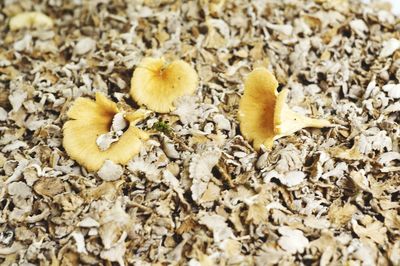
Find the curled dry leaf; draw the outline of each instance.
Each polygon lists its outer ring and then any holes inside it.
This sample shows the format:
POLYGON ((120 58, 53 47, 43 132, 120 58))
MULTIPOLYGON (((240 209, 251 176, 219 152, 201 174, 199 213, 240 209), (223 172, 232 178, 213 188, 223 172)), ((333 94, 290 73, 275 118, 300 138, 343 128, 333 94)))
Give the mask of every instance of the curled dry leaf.
POLYGON ((119 179, 123 173, 123 168, 119 165, 110 160, 105 160, 104 164, 102 166, 98 172, 99 177, 105 181, 114 181, 119 179))
POLYGON ((365 37, 365 33, 368 32, 368 27, 364 21, 360 19, 354 19, 356 20, 352 20, 349 24, 352 30, 356 32, 356 34, 357 34, 362 37, 365 37))
POLYGON ((357 208, 353 205, 349 203, 347 203, 342 206, 340 206, 338 200, 331 205, 331 206, 329 210, 328 215, 330 222, 340 227, 346 225, 351 219, 353 215, 357 210, 357 208))
POLYGON ((95 48, 96 44, 96 41, 90 38, 86 37, 84 37, 78 41, 74 48, 74 52, 78 55, 82 55, 87 53, 95 48))
POLYGON ((388 96, 394 99, 400 99, 400 84, 387 84, 382 87, 382 89, 389 94, 388 95, 388 96))
POLYGON ((203 8, 208 8, 207 10, 210 14, 214 16, 218 16, 222 10, 222 8, 224 5, 226 1, 227 0, 201 0, 200 3, 201 4, 203 8))
POLYGON ((231 129, 231 125, 229 120, 221 114, 216 114, 213 118, 214 121, 219 129, 224 130, 230 131, 231 129))
POLYGON ((199 201, 201 203, 208 202, 212 201, 217 200, 220 198, 220 187, 216 185, 212 182, 209 182, 207 188, 202 195, 199 201))
POLYGON ((85 243, 83 234, 80 232, 74 231, 71 235, 74 239, 76 243, 77 248, 77 252, 79 253, 83 253, 87 254, 87 251, 85 247, 85 243))
POLYGON ((266 206, 265 202, 261 201, 262 200, 259 200, 251 202, 250 201, 247 214, 246 218, 246 222, 251 222, 257 225, 266 222, 268 217, 266 206))
POLYGON ((8 185, 8 192, 10 195, 22 197, 22 198, 26 198, 32 195, 31 188, 28 186, 23 182, 13 182, 8 185))
POLYGON ((119 180, 117 181, 107 182, 103 182, 102 184, 97 187, 91 188, 84 190, 81 192, 81 196, 87 201, 91 201, 101 199, 99 198, 104 198, 108 200, 115 200, 116 196, 118 193, 123 182, 123 181, 119 180))
POLYGON ((379 56, 385 58, 383 57, 388 57, 392 55, 394 52, 400 48, 400 40, 392 38, 388 40, 383 42, 383 46, 379 56))
POLYGON ((278 243, 282 248, 290 253, 302 253, 309 243, 308 239, 305 237, 302 231, 285 226, 278 228, 279 233, 283 236, 279 237, 278 243))
POLYGON ((221 152, 217 150, 213 151, 208 151, 204 152, 200 155, 195 155, 192 160, 189 166, 189 172, 192 179, 192 184, 191 188, 193 200, 198 201, 206 191, 209 182, 212 176, 212 169, 218 162, 221 156, 221 152))
POLYGON ((7 118, 8 114, 6 110, 4 108, 0 107, 0 121, 5 121, 7 118))
POLYGON ((78 209, 84 202, 84 200, 78 195, 71 193, 66 193, 64 194, 59 194, 55 196, 53 201, 60 206, 63 210, 68 211, 74 211, 78 209))
POLYGON ((352 221, 352 226, 355 233, 360 237, 364 237, 369 238, 376 242, 376 243, 380 245, 384 245, 387 239, 386 234, 387 228, 385 228, 381 222, 377 221, 373 221, 373 220, 374 219, 369 216, 365 216, 362 222, 364 222, 364 225, 360 225, 354 218, 352 221))
POLYGON ((213 215, 205 214, 200 218, 199 223, 204 225, 211 230, 212 230, 214 239, 216 242, 220 242, 227 239, 232 238, 234 237, 232 229, 230 228, 226 222, 225 218, 219 215, 215 214, 213 215))
POLYGON ((337 146, 330 149, 329 150, 330 155, 336 158, 347 160, 358 160, 367 159, 365 158, 367 157, 360 153, 359 148, 359 138, 357 137, 354 144, 350 149, 343 147, 341 147, 337 146))
POLYGON ((290 171, 280 178, 281 183, 289 187, 297 186, 303 182, 306 176, 304 172, 300 171, 290 171))
POLYGON ((35 192, 42 196, 53 197, 64 192, 65 191, 65 187, 62 180, 60 178, 54 177, 47 177, 49 178, 42 177, 34 184, 33 188, 35 192))
POLYGON ((398 152, 388 152, 381 154, 378 159, 378 162, 383 165, 386 165, 395 160, 400 161, 400 153, 398 152))
POLYGON ((158 59, 154 58, 144 58, 138 65, 133 74, 131 81, 131 88, 130 93, 132 98, 140 104, 145 104, 148 108, 157 112, 164 113, 174 110, 176 108, 173 104, 175 100, 179 97, 192 94, 197 88, 198 84, 198 76, 195 70, 187 63, 181 60, 178 60, 168 63, 162 58, 158 59))
POLYGON ((10 94, 8 98, 11 105, 13 109, 13 111, 18 111, 21 107, 23 103, 26 99, 28 95, 27 91, 24 90, 23 87, 15 90, 10 94))
POLYGON ((171 113, 179 116, 180 120, 183 124, 187 124, 195 122, 201 114, 199 108, 198 110, 198 105, 196 102, 196 97, 192 96, 184 96, 177 98, 177 99, 174 103, 176 107, 176 109, 171 113))
POLYGON ((289 24, 284 25, 280 25, 274 24, 267 22, 264 24, 269 28, 280 33, 284 34, 288 36, 292 34, 293 30, 293 29, 292 25, 287 25, 289 24))
POLYGON ((161 172, 155 164, 148 160, 145 160, 141 158, 135 158, 135 159, 130 162, 129 162, 127 167, 129 171, 137 175, 144 174, 145 177, 149 180, 153 182, 159 181, 160 176, 161 172))
POLYGON ((118 262, 120 266, 124 266, 125 265, 124 261, 124 257, 126 250, 126 246, 125 241, 124 243, 126 236, 126 232, 121 238, 118 243, 118 244, 114 246, 109 249, 101 251, 100 256, 102 258, 107 260, 111 262, 118 262))
POLYGON ((88 217, 80 221, 77 225, 77 226, 82 227, 88 228, 93 227, 99 227, 100 225, 96 220, 90 217, 88 217))

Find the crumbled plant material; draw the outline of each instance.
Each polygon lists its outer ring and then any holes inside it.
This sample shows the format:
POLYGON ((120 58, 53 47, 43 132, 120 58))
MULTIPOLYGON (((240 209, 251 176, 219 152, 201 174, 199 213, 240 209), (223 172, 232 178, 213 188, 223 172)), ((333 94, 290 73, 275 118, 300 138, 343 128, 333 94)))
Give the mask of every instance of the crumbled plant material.
MULTIPOLYGON (((399 195, 400 179, 399 116, 400 52, 399 19, 382 3, 364 4, 357 0, 244 1, 206 0, 193 1, 149 0, 123 1, 0 1, 0 265, 357 265, 400 265, 400 236, 399 195), (132 75, 143 58, 164 58, 168 62, 183 60, 196 70, 200 81, 193 94, 177 98, 172 113, 153 113, 135 126, 141 130, 151 132, 125 166, 107 158, 91 172, 70 157, 63 146, 63 126, 69 121, 68 112, 80 96, 93 102, 96 93, 102 93, 122 111, 136 110, 141 104, 130 97, 132 75), (240 133, 238 114, 240 100, 244 93, 244 80, 252 70, 259 67, 268 68, 279 84, 278 91, 288 90, 286 104, 295 112, 310 117, 329 119, 334 127, 305 129, 276 140, 270 150, 256 150, 240 133), (51 18, 52 27, 31 24, 11 31, 10 18, 34 10, 51 18)), ((110 129, 115 112, 110 115, 104 134, 110 129)), ((83 123, 80 138, 91 128, 83 123)))

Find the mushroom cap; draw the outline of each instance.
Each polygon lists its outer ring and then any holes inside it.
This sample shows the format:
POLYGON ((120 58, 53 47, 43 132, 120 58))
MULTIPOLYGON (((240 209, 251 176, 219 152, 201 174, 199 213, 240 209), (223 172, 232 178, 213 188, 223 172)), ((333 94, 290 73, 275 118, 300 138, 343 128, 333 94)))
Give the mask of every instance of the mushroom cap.
POLYGON ((35 27, 37 28, 41 27, 47 29, 53 27, 53 21, 51 18, 44 14, 39 12, 25 12, 18 14, 11 18, 9 22, 9 26, 11 30, 17 30, 23 28, 28 28, 35 27))
POLYGON ((175 109, 173 102, 179 97, 192 94, 196 89, 198 85, 198 76, 195 70, 187 63, 181 60, 174 61, 169 64, 162 58, 158 59, 154 58, 144 58, 135 70, 131 82, 131 88, 130 93, 132 97, 137 103, 145 105, 152 110, 161 113, 166 113, 175 109))
POLYGON ((114 115, 119 112, 116 104, 100 93, 96 93, 96 101, 81 97, 77 99, 69 110, 67 116, 71 119, 64 124, 63 131, 63 145, 69 156, 90 171, 96 171, 101 168, 105 160, 110 160, 116 163, 125 164, 134 156, 139 153, 142 144, 141 139, 147 139, 148 137, 146 133, 135 127, 135 123, 143 117, 140 110, 127 115, 126 119, 129 121, 129 127, 122 135, 117 142, 113 143, 110 148, 104 151, 100 150, 96 143, 97 136, 109 132, 110 127, 114 115))
POLYGON ((247 77, 245 83, 244 95, 241 98, 239 106, 239 119, 241 131, 244 137, 250 141, 253 141, 253 146, 258 150, 263 143, 266 147, 271 147, 275 136, 274 127, 274 111, 277 93, 278 82, 274 76, 265 68, 255 68, 247 77))

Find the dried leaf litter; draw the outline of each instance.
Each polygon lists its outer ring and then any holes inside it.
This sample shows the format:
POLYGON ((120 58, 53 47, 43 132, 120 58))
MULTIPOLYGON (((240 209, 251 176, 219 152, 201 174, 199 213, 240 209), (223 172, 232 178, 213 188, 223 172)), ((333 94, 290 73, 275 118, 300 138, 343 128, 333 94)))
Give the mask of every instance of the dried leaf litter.
POLYGON ((400 261, 400 192, 399 115, 400 51, 399 18, 394 16, 385 4, 364 5, 357 1, 206 1, 77 1, 67 2, 54 0, 43 4, 32 1, 3 1, 0 5, 0 259, 1 265, 49 265, 97 265, 101 264, 130 265, 170 264, 193 265, 317 265, 398 265, 400 261), (67 112, 79 96, 94 99, 97 91, 118 104, 121 110, 138 109, 138 104, 129 97, 131 75, 144 57, 164 58, 168 61, 182 60, 194 67, 199 77, 199 86, 195 93, 176 99, 174 111, 165 114, 151 113, 135 127, 150 133, 135 156, 124 166, 106 160, 99 172, 90 172, 69 157, 62 146, 64 123, 68 121, 67 112), (249 72, 258 67, 266 67, 274 74, 282 89, 289 89, 288 105, 294 111, 306 116, 327 118, 336 126, 327 128, 303 130, 275 141, 271 150, 262 148, 258 153, 240 133, 238 119, 239 102, 244 90, 243 82, 249 72), (28 25, 9 28, 10 18, 32 11, 41 16, 39 20, 28 18, 28 25))

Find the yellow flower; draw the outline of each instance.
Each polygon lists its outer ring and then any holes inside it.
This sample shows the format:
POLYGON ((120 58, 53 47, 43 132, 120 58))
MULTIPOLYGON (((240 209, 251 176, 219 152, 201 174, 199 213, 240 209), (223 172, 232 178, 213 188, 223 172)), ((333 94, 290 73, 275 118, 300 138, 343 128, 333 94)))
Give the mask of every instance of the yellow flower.
POLYGON ((299 130, 306 127, 315 127, 320 128, 332 125, 328 120, 320 119, 312 119, 299 114, 291 110, 285 102, 288 94, 287 88, 279 93, 277 91, 278 83, 274 76, 265 68, 255 68, 248 76, 245 82, 245 88, 243 97, 241 99, 239 109, 239 119, 241 131, 244 137, 250 141, 253 141, 253 146, 258 150, 262 144, 267 148, 271 148, 275 139, 290 135, 299 130))
POLYGON ((77 99, 66 115, 72 120, 67 121, 63 128, 63 145, 69 156, 90 171, 96 171, 101 168, 105 160, 110 160, 116 163, 125 164, 134 156, 139 153, 142 143, 141 139, 148 139, 148 135, 144 132, 136 127, 136 123, 144 118, 145 114, 144 110, 138 110, 134 112, 129 112, 123 113, 123 117, 127 124, 127 128, 125 132, 121 133, 117 141, 111 144, 105 149, 100 149, 97 142, 99 137, 110 132, 114 117, 122 112, 117 106, 117 104, 108 99, 102 93, 96 93, 96 97, 95 101, 81 97, 77 99))
POLYGON ((173 105, 174 101, 179 97, 192 94, 196 89, 198 85, 198 76, 195 70, 187 63, 181 60, 176 60, 169 64, 166 63, 164 59, 144 58, 135 70, 131 82, 131 88, 130 93, 133 99, 140 104, 144 104, 151 110, 161 113, 169 112, 175 109, 173 105))

